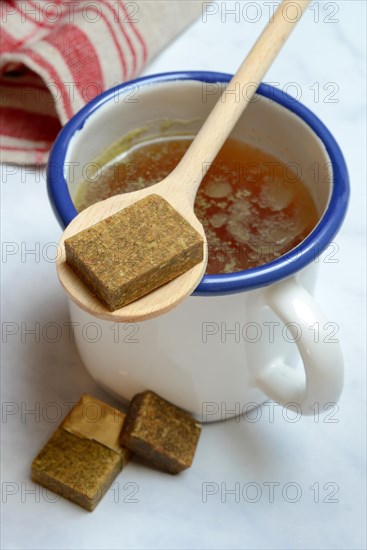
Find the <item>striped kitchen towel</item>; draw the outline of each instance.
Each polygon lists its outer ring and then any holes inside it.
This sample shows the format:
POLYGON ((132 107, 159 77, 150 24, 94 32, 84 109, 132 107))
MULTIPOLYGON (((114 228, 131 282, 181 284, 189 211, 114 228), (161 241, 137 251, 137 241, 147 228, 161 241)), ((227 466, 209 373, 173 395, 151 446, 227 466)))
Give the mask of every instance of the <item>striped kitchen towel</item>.
POLYGON ((58 0, 43 1, 1 0, 0 8, 0 161, 5 162, 31 164, 45 164, 50 148, 58 132, 71 116, 102 91, 135 77, 152 58, 180 32, 200 15, 202 7, 201 0, 137 0, 133 1, 105 0, 94 1, 58 0))

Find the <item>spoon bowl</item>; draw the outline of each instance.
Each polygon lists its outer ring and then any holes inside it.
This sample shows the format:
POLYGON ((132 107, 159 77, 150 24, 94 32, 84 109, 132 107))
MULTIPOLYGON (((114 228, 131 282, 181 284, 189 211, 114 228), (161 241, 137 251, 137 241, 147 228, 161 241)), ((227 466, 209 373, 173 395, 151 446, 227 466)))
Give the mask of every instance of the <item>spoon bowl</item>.
POLYGON ((57 268, 60 281, 62 285, 75 302, 81 308, 99 318, 110 320, 116 322, 125 322, 142 321, 163 313, 170 310, 187 296, 192 293, 203 276, 207 265, 207 245, 203 227, 195 215, 189 201, 176 189, 174 184, 170 185, 172 173, 164 180, 146 189, 129 193, 114 196, 92 205, 80 213, 66 228, 59 243, 60 254, 57 260, 57 268), (203 236, 203 261, 192 268, 188 271, 145 296, 119 309, 112 312, 92 293, 66 262, 64 241, 68 238, 140 200, 151 194, 157 194, 162 196, 203 236))

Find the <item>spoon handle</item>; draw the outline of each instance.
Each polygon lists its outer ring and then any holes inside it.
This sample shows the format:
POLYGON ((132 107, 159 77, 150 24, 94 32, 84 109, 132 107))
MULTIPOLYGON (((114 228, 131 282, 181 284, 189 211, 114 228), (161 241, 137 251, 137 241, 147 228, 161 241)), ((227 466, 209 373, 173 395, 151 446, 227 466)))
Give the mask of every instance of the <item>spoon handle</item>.
POLYGON ((168 178, 170 186, 177 182, 182 194, 182 187, 185 186, 189 200, 193 206, 198 188, 206 172, 253 96, 261 80, 271 65, 288 37, 308 6, 311 0, 283 0, 278 7, 274 15, 231 80, 201 128, 192 144, 178 165, 168 178))

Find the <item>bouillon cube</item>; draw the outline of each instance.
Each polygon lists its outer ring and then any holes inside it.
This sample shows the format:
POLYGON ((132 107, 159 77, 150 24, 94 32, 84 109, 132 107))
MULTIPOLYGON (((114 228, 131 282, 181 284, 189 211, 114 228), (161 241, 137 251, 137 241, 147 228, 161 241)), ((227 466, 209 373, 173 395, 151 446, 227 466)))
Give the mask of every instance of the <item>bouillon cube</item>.
MULTIPOLYGON (((317 223, 317 212, 312 198, 298 174, 291 168, 270 155, 245 143, 232 139, 228 139, 201 183, 195 202, 195 212, 204 227, 208 242, 209 252, 207 274, 229 273, 251 268, 272 261, 295 247, 310 233, 317 223)), ((176 166, 192 142, 189 138, 176 137, 156 140, 137 145, 123 155, 114 157, 87 181, 80 182, 74 199, 78 212, 94 203, 117 194, 138 190, 163 180, 176 166)))

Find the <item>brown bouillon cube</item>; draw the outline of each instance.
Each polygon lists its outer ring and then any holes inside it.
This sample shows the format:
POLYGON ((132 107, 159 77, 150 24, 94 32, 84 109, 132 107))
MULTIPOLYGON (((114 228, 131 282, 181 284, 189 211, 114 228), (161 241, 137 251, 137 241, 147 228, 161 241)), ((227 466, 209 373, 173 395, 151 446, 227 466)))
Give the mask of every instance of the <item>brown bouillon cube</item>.
POLYGON ((94 509, 119 473, 129 460, 130 452, 119 445, 119 435, 126 415, 91 396, 85 394, 54 433, 34 460, 32 464, 32 479, 49 489, 90 511, 94 509))
POLYGON ((189 270, 203 260, 203 238, 165 199, 157 195, 149 195, 126 208, 65 240, 66 261, 88 288, 112 311, 120 308, 138 299, 189 270))
POLYGON ((155 468, 175 474, 191 466, 201 431, 201 425, 187 413, 150 391, 146 391, 135 396, 131 402, 121 434, 120 439, 121 444, 145 459, 155 468))

